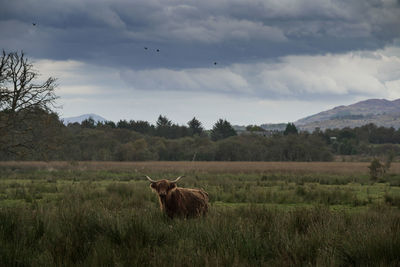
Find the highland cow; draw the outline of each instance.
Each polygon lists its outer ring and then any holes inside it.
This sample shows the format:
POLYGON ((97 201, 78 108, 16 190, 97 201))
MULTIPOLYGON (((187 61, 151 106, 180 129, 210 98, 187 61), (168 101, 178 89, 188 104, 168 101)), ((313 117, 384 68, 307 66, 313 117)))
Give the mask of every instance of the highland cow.
POLYGON ((170 218, 177 217, 197 217, 201 215, 205 215, 208 210, 208 194, 204 190, 200 189, 194 189, 177 187, 176 183, 177 183, 179 179, 183 177, 182 175, 173 181, 165 180, 155 181, 150 178, 151 177, 145 176, 151 183, 150 187, 158 194, 160 205, 161 210, 167 214, 170 218))

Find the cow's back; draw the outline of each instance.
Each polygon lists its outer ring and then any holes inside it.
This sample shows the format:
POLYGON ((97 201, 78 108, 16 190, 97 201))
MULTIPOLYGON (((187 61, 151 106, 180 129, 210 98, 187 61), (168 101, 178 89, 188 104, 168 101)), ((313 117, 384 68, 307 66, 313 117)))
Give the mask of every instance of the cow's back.
POLYGON ((173 217, 177 215, 179 216, 190 217, 196 216, 204 214, 208 211, 208 202, 209 200, 208 195, 205 191, 201 189, 197 189, 181 188, 178 187, 170 192, 169 196, 166 202, 166 211, 169 217, 173 217))

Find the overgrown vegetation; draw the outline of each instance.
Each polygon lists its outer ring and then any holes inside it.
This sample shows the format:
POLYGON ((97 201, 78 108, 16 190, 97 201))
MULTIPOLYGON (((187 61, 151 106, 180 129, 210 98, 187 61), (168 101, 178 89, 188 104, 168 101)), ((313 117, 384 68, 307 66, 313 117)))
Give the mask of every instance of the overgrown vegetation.
POLYGON ((398 173, 385 173, 386 179, 394 183, 374 183, 370 181, 367 167, 360 168, 355 165, 351 172, 344 171, 348 166, 319 169, 316 163, 300 171, 289 166, 286 170, 264 170, 244 167, 241 173, 238 168, 247 163, 238 163, 229 170, 223 163, 210 168, 206 164, 189 167, 189 162, 170 165, 163 163, 120 165, 111 163, 98 169, 88 163, 72 162, 68 164, 33 164, 27 165, 9 164, 0 166, 0 262, 6 266, 136 266, 141 265, 158 266, 167 264, 173 266, 255 266, 309 265, 332 266, 354 265, 395 266, 400 264, 400 190, 398 173), (202 187, 210 194, 211 208, 207 217, 193 220, 169 219, 160 212, 156 197, 151 191, 143 175, 148 174, 157 179, 175 177, 184 171, 185 176, 179 186, 190 187, 202 187))
MULTIPOLYGON (((394 158, 400 156, 400 149, 397 138, 398 131, 387 129, 391 134, 392 138, 385 139, 386 144, 375 143, 377 134, 384 136, 385 130, 371 125, 353 129, 317 131, 311 133, 303 132, 297 133, 292 123, 286 132, 249 131, 248 134, 236 135, 233 129, 228 122, 221 120, 217 122, 211 133, 205 132, 199 121, 195 118, 188 123, 189 127, 176 125, 161 115, 156 126, 142 121, 119 121, 117 125, 108 122, 96 124, 90 120, 65 126, 60 122, 56 114, 37 109, 29 112, 29 120, 24 120, 23 127, 28 130, 22 135, 12 136, 15 143, 26 144, 15 149, 13 153, 0 149, 0 160, 53 160, 130 161, 161 160, 176 161, 332 161, 335 156, 347 156, 356 155, 366 157, 377 157, 384 158, 390 155, 394 158), (24 139, 18 142, 18 138, 24 139)), ((7 142, 11 135, 0 136, 3 143, 7 142)))

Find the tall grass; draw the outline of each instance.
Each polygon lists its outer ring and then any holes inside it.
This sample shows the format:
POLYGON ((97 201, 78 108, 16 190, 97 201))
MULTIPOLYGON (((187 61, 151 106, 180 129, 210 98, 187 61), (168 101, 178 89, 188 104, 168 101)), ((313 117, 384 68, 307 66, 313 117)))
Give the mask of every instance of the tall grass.
POLYGON ((107 265, 135 266, 139 265, 160 266, 212 266, 315 265, 394 265, 400 264, 400 214, 389 209, 359 213, 334 212, 322 207, 310 209, 299 209, 287 212, 253 206, 248 206, 236 209, 212 209, 208 217, 195 220, 170 220, 155 209, 110 209, 101 205, 70 200, 62 202, 56 207, 36 207, 0 210, 0 261, 6 266, 103 266, 107 265))
MULTIPOLYGON (((305 172, 225 172, 188 171, 179 185, 186 187, 202 187, 209 193, 211 202, 210 213, 205 217, 191 220, 177 219, 171 220, 159 210, 157 196, 150 190, 148 182, 142 177, 150 170, 130 170, 43 168, 19 168, 2 167, 0 171, 0 266, 216 266, 346 266, 350 265, 367 266, 398 266, 400 262, 400 216, 399 205, 400 187, 391 183, 371 183, 365 174, 305 172)), ((182 173, 176 169, 168 169, 164 171, 151 170, 154 179, 171 178, 182 173)), ((394 174, 387 178, 394 182, 399 178, 394 174)))

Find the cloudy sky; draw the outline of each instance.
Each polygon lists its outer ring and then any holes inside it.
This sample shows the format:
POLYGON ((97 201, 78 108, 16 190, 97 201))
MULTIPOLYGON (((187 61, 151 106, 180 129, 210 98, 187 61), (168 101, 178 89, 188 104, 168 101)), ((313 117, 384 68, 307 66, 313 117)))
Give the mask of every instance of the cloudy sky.
POLYGON ((242 125, 293 121, 336 106, 371 98, 400 99, 400 0, 177 0, 0 0, 0 47, 6 51, 24 51, 44 78, 49 76, 58 77, 59 113, 63 118, 92 112, 114 121, 121 119, 147 120, 154 123, 160 113, 177 123, 184 124, 195 116, 209 129, 219 118, 225 118, 232 123, 242 125))

